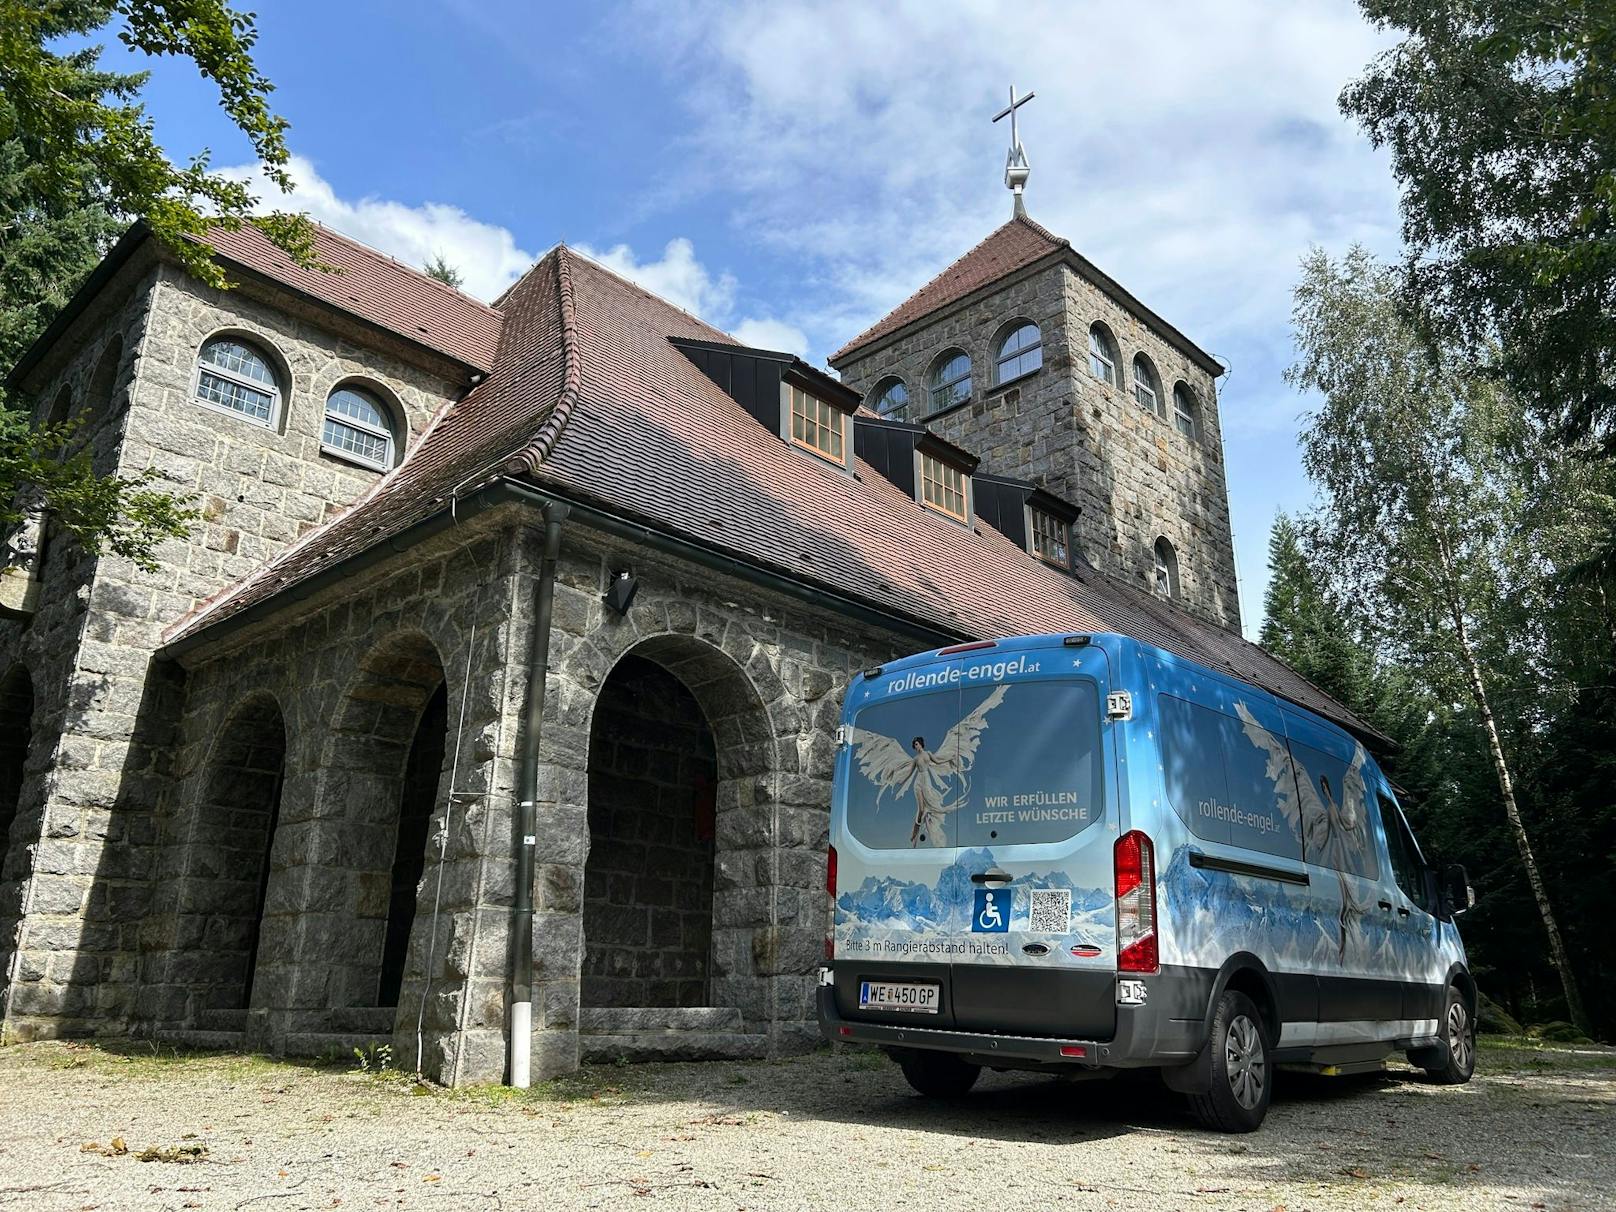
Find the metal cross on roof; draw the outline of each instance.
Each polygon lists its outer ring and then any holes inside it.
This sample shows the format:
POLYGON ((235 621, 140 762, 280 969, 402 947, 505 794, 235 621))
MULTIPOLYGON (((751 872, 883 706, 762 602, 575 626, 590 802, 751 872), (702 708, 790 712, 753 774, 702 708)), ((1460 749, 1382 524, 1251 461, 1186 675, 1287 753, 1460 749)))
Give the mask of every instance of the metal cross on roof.
POLYGON ((1016 110, 1034 98, 1036 94, 1030 91, 1018 100, 1013 83, 1010 87, 1010 104, 993 117, 995 123, 1008 115, 1011 121, 1011 143, 1007 157, 1005 172, 1005 185, 1012 191, 1014 199, 1013 215, 1024 216, 1023 190, 1030 173, 1030 165, 1019 137, 1016 110))

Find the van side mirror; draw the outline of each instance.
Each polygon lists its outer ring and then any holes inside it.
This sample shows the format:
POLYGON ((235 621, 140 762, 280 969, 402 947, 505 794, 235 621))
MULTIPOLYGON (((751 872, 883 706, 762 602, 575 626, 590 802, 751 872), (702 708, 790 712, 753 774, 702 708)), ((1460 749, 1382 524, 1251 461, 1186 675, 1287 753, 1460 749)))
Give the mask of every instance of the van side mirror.
POLYGON ((1443 871, 1441 881, 1441 893, 1444 904, 1450 914, 1455 916, 1464 912, 1473 907, 1475 900, 1474 891, 1469 882, 1466 870, 1462 864, 1450 864, 1443 871))

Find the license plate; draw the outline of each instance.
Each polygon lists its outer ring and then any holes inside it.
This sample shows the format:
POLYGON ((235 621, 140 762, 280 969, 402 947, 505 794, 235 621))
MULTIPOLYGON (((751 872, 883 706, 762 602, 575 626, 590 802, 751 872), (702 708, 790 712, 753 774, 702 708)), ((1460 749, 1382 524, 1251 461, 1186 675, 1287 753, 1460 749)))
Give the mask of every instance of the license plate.
POLYGON ((940 984, 923 983, 861 981, 859 1005, 861 1010, 872 1010, 936 1014, 940 1012, 940 984))

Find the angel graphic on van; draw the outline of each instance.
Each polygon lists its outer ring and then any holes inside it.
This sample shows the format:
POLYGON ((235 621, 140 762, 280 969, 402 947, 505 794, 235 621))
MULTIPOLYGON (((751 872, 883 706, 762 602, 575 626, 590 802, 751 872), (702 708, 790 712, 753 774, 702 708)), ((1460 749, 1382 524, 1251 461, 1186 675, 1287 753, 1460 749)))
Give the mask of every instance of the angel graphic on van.
POLYGON ((999 685, 975 709, 952 726, 935 749, 928 747, 924 736, 915 736, 907 742, 855 726, 850 743, 861 773, 877 788, 876 807, 889 791, 898 796, 912 790, 916 811, 909 839, 913 848, 923 841, 934 848, 948 846, 945 818, 964 804, 970 792, 969 774, 986 728, 988 714, 1003 701, 1009 686, 999 685))

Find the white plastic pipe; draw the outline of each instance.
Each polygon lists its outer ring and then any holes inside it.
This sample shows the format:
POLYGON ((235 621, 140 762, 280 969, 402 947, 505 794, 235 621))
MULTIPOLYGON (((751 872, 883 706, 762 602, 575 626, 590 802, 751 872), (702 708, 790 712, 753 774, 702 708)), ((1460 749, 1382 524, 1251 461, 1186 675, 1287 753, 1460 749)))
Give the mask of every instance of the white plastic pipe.
POLYGON ((510 1086, 525 1090, 531 1086, 531 1028, 532 1004, 529 1000, 510 1003, 510 1086))

